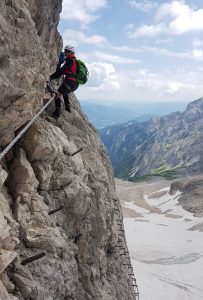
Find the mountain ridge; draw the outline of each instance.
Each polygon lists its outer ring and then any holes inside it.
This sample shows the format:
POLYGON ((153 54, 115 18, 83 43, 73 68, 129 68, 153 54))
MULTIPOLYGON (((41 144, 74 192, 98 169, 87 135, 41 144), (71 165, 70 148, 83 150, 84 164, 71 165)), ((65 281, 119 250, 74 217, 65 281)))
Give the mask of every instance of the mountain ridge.
POLYGON ((203 158, 200 149, 202 144, 201 140, 203 136, 203 98, 190 102, 187 106, 185 112, 176 112, 160 117, 155 117, 148 121, 138 124, 128 122, 118 127, 114 126, 100 130, 100 136, 106 147, 112 161, 116 178, 117 177, 131 180, 135 180, 142 177, 143 179, 153 175, 172 178, 180 175, 191 174, 200 174, 203 170, 203 158))
POLYGON ((104 128, 111 125, 120 124, 130 121, 135 121, 141 122, 149 120, 152 116, 163 116, 166 112, 169 113, 175 110, 178 111, 184 111, 186 104, 185 102, 177 102, 175 103, 171 102, 161 103, 157 102, 153 103, 134 103, 124 102, 120 103, 96 104, 94 100, 94 102, 89 102, 81 101, 81 107, 95 127, 98 129, 104 128))

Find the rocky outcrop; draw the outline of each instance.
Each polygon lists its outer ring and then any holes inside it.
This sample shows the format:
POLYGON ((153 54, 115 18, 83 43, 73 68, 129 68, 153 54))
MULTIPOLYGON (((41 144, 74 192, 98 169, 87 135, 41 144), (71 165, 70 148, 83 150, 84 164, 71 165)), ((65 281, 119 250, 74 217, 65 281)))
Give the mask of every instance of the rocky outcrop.
POLYGON ((118 127, 111 127, 101 130, 101 137, 108 151, 112 161, 116 176, 133 180, 140 178, 147 178, 151 176, 161 176, 170 179, 182 175, 195 175, 203 173, 203 157, 201 152, 203 137, 203 98, 192 102, 188 105, 186 111, 182 113, 178 112, 167 115, 161 118, 154 118, 147 122, 142 123, 130 122, 118 127))
POLYGON ((1 72, 0 83, 0 92, 1 96, 0 107, 0 147, 10 141, 14 135, 15 130, 16 130, 32 117, 35 112, 42 106, 42 102, 45 84, 50 74, 50 69, 56 61, 61 45, 60 37, 56 29, 59 21, 59 13, 61 9, 61 0, 53 0, 39 1, 29 0, 25 1, 15 0, 2 0, 0 4, 0 68, 1 72))
MULTIPOLYGON (((90 299, 117 300, 134 299, 132 279, 129 273, 129 260, 120 254, 119 246, 127 250, 124 234, 119 231, 122 224, 122 215, 119 203, 115 191, 111 165, 105 150, 99 139, 96 131, 91 125, 81 111, 79 103, 72 94, 71 102, 72 114, 64 110, 60 119, 56 121, 50 117, 53 110, 53 103, 24 135, 1 162, 0 169, 0 299, 66 300, 70 299, 81 300, 90 299), (40 259, 34 260, 35 255, 41 255, 40 259), (118 226, 117 219, 121 220, 121 225, 118 226)), ((0 29, 1 33, 0 60, 1 75, 0 82, 1 99, 0 104, 0 147, 4 147, 43 104, 45 82, 56 59, 61 41, 56 28, 58 23, 62 0, 22 0, 2 0, 0 6, 0 29)))
POLYGON ((178 200, 184 209, 191 212, 197 217, 202 217, 203 215, 203 201, 202 197, 203 191, 203 175, 198 175, 200 176, 188 177, 184 178, 180 180, 176 181, 171 184, 170 190, 170 194, 174 195, 177 191, 181 191, 181 195, 179 199, 178 200))
MULTIPOLYGON (((25 135, 15 149, 12 159, 7 162, 7 188, 3 186, 7 195, 12 194, 12 210, 6 201, 10 222, 5 222, 3 233, 7 241, 2 250, 2 254, 8 257, 2 270, 9 266, 18 253, 18 259, 5 272, 20 291, 13 294, 19 299, 69 299, 72 295, 74 299, 133 299, 131 279, 125 276, 130 272, 123 264, 127 261, 121 259, 117 246, 118 238, 117 220, 118 216, 113 210, 121 210, 115 193, 111 167, 104 149, 99 140, 95 131, 78 110, 78 102, 72 97, 73 110, 72 115, 65 111, 57 126, 46 120, 40 118, 25 135), (19 263, 24 259, 42 252, 46 253, 45 257, 27 266, 23 266, 19 263), (52 215, 48 215, 50 211, 59 207, 64 208, 52 215), (11 224, 13 224, 14 235, 15 239, 11 239, 11 224), (83 150, 74 156, 70 156, 82 146, 83 150), (3 250, 9 245, 8 251, 3 250)), ((6 177, 6 172, 2 169, 2 184, 6 177)), ((125 237, 122 242, 125 248, 125 237)), ((2 223, 5 217, 1 216, 2 223)), ((6 209, 2 207, 2 213, 6 209)))

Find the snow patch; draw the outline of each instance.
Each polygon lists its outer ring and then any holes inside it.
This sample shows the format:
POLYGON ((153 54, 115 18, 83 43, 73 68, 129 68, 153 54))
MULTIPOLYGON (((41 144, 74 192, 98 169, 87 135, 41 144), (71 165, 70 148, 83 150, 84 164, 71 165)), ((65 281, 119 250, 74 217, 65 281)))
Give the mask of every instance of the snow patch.
POLYGON ((190 231, 189 229, 193 226, 197 227, 203 222, 203 218, 195 218, 192 213, 186 211, 179 205, 178 199, 182 193, 178 192, 174 195, 169 195, 169 188, 157 191, 157 193, 165 190, 165 194, 160 197, 151 198, 145 194, 144 198, 147 204, 153 208, 159 208, 151 213, 143 207, 139 207, 132 202, 125 202, 125 206, 143 214, 138 218, 124 218, 124 223, 127 241, 128 246, 132 262, 140 293, 140 299, 145 300, 183 300, 203 300, 203 285, 202 287, 203 277, 202 269, 203 261, 203 233, 198 231, 190 231), (138 220, 143 222, 137 222, 138 220))

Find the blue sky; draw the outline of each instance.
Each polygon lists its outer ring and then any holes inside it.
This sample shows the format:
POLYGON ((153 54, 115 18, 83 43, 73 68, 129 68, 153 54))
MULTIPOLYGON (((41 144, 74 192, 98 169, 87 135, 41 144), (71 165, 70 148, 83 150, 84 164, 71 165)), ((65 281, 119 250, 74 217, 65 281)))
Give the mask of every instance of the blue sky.
POLYGON ((89 82, 84 86, 80 86, 76 94, 80 100, 93 100, 98 103, 127 101, 140 102, 190 101, 203 97, 203 0, 175 0, 171 1, 129 0, 79 0, 75 1, 63 0, 63 6, 59 28, 63 38, 64 45, 69 44, 76 47, 76 56, 87 63, 90 74, 89 82))

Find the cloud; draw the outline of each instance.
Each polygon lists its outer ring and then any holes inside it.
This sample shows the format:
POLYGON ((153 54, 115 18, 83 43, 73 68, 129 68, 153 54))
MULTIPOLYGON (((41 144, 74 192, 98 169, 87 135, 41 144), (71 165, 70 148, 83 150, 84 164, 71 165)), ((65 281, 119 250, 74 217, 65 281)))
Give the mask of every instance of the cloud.
POLYGON ((119 56, 106 53, 97 51, 96 52, 95 50, 94 55, 98 60, 108 62, 120 64, 135 64, 141 62, 139 61, 131 58, 119 56))
POLYGON ((147 69, 139 69, 137 72, 136 71, 132 77, 132 83, 135 87, 140 89, 141 90, 146 89, 146 90, 150 89, 152 91, 159 92, 161 89, 163 85, 163 80, 156 74, 147 69))
POLYGON ((128 33, 128 37, 132 38, 143 37, 145 36, 150 37, 154 37, 164 32, 165 28, 163 25, 164 24, 156 24, 158 25, 153 25, 147 26, 149 25, 144 25, 138 28, 133 29, 135 30, 130 30, 128 33))
POLYGON ((142 10, 142 11, 147 12, 157 7, 159 5, 155 2, 150 1, 146 0, 140 1, 130 0, 132 1, 129 1, 130 6, 134 8, 142 10))
POLYGON ((199 60, 203 60, 203 51, 198 49, 192 51, 192 55, 195 59, 199 60))
POLYGON ((88 63, 88 68, 90 75, 90 79, 88 83, 88 86, 89 90, 93 91, 97 91, 101 90, 105 91, 106 90, 119 89, 120 87, 118 80, 117 82, 117 77, 115 67, 111 64, 100 62, 93 62, 89 64, 88 63))
POLYGON ((124 45, 122 46, 111 46, 110 49, 115 50, 121 52, 136 52, 136 49, 138 48, 131 47, 124 45))
POLYGON ((80 45, 81 44, 89 44, 97 46, 101 45, 104 46, 110 45, 110 44, 107 39, 103 36, 97 35, 86 36, 82 31, 72 30, 73 29, 68 29, 63 33, 63 37, 64 45, 66 44, 70 44, 76 46, 80 45))
POLYGON ((203 30, 203 9, 191 10, 193 9, 189 7, 191 6, 186 5, 184 1, 173 1, 169 4, 167 3, 160 6, 160 7, 157 14, 157 19, 161 19, 162 20, 168 17, 171 17, 172 19, 168 24, 168 30, 175 34, 180 34, 191 31, 196 30, 203 30))
POLYGON ((181 52, 177 52, 169 50, 165 48, 151 47, 144 46, 140 48, 140 52, 151 53, 160 56, 160 55, 168 57, 178 58, 183 60, 185 59, 202 60, 202 51, 197 49, 195 51, 195 49, 191 51, 181 52))
POLYGON ((159 56, 161 55, 163 56, 179 58, 184 59, 189 59, 194 58, 192 54, 193 53, 187 52, 177 52, 169 50, 165 48, 153 47, 146 46, 142 46, 141 48, 140 46, 140 52, 144 53, 152 53, 159 56))
POLYGON ((166 93, 170 94, 172 95, 176 93, 182 88, 184 88, 184 84, 180 82, 176 82, 172 81, 168 83, 168 89, 166 89, 166 93))
MULTIPOLYGON (((108 49, 111 51, 123 52, 127 52, 131 54, 131 53, 146 54, 150 53, 157 56, 176 58, 183 60, 185 59, 190 60, 203 61, 203 51, 198 46, 203 45, 203 41, 199 40, 193 40, 194 48, 196 44, 197 45, 195 49, 188 51, 183 52, 173 51, 163 47, 147 46, 134 47, 122 46, 117 46, 107 45, 108 49)), ((134 64, 138 64, 142 63, 142 60, 114 54, 98 51, 94 51, 86 53, 79 53, 79 56, 85 61, 91 62, 96 60, 108 63, 117 64, 124 64, 129 65, 134 64)), ((166 40, 160 41, 158 39, 157 43, 164 43, 166 44, 171 42, 170 40, 166 40)), ((76 36, 81 40, 79 34, 76 36)), ((73 43, 74 46, 77 43, 73 43)), ((70 43, 70 40, 67 41, 70 43)))
POLYGON ((194 39, 192 42, 192 45, 195 47, 202 47, 203 45, 203 40, 194 39))
MULTIPOLYGON (((130 57, 131 53, 136 53, 132 56, 145 55, 150 54, 154 56, 160 57, 160 56, 164 57, 168 57, 184 61, 185 59, 189 60, 198 61, 203 61, 203 51, 199 48, 195 48, 192 50, 183 52, 173 51, 163 47, 147 46, 134 47, 122 46, 118 47, 114 46, 109 46, 108 48, 111 52, 113 51, 129 53, 127 57, 125 56, 113 54, 106 52, 99 51, 83 52, 77 52, 77 56, 86 62, 92 63, 94 61, 98 61, 103 63, 120 65, 119 67, 123 69, 125 68, 129 69, 129 67, 134 70, 134 65, 141 65, 142 60, 136 59, 130 57)), ((152 60, 157 58, 151 58, 152 60)))
POLYGON ((173 40, 166 38, 168 39, 159 39, 155 40, 155 44, 160 45, 169 45, 170 46, 174 45, 174 41, 173 40))
POLYGON ((103 63, 114 65, 114 64, 119 65, 133 65, 133 69, 134 68, 134 64, 136 64, 140 63, 140 61, 133 58, 126 57, 122 56, 114 55, 106 52, 98 51, 94 51, 90 52, 80 52, 76 55, 86 62, 91 63, 97 61, 103 63))
POLYGON ((149 25, 144 25, 137 28, 137 27, 131 25, 128 29, 128 35, 130 38, 145 37, 154 37, 161 34, 174 35, 180 35, 188 32, 195 31, 203 31, 203 9, 193 9, 183 1, 174 0, 169 3, 165 3, 160 6, 157 11, 156 16, 155 24, 149 25))
POLYGON ((63 0, 63 7, 61 15, 61 18, 65 20, 77 21, 81 23, 83 25, 87 25, 92 22, 96 20, 99 16, 95 13, 100 9, 105 7, 107 3, 107 0, 78 0, 74 1, 70 0, 63 0))
MULTIPOLYGON (((192 100, 195 94, 199 97, 203 93, 203 88, 201 85, 201 72, 189 72, 183 69, 181 70, 177 70, 176 73, 167 70, 163 72, 156 73, 151 71, 148 69, 140 69, 135 72, 130 74, 128 72, 128 77, 131 81, 137 92, 140 97, 145 97, 145 100, 152 101, 155 99, 158 101, 165 101, 169 100, 178 101, 185 99, 192 100)), ((134 93, 135 96, 135 90, 134 93)))
POLYGON ((203 95, 202 76, 202 70, 195 69, 190 71, 183 69, 179 69, 175 72, 165 70, 162 72, 155 72, 148 69, 140 68, 130 71, 118 70, 117 71, 113 65, 104 63, 93 62, 90 66, 91 72, 91 80, 84 89, 78 89, 77 94, 81 99, 96 99, 103 102, 117 102, 125 100, 125 101, 140 102, 140 101, 147 102, 181 101, 189 101, 197 99, 203 95))
MULTIPOLYGON (((170 57, 172 57, 184 59, 196 59, 193 54, 193 52, 178 52, 172 51, 166 48, 149 46, 132 47, 124 46, 117 47, 113 46, 111 46, 110 49, 115 50, 121 52, 133 52, 142 54, 147 53, 152 53, 152 54, 160 56, 160 55, 170 57)), ((165 40, 161 41, 158 40, 154 42, 158 44, 160 43, 164 43, 168 44, 173 43, 169 40, 165 40)), ((142 61, 136 60, 137 63, 139 63, 142 61)))
POLYGON ((202 62, 203 58, 203 51, 199 49, 195 49, 191 51, 181 52, 177 52, 169 50, 165 48, 151 47, 143 46, 134 50, 136 50, 136 52, 143 53, 151 53, 160 56, 160 55, 170 57, 178 58, 184 60, 184 59, 201 60, 202 62))

